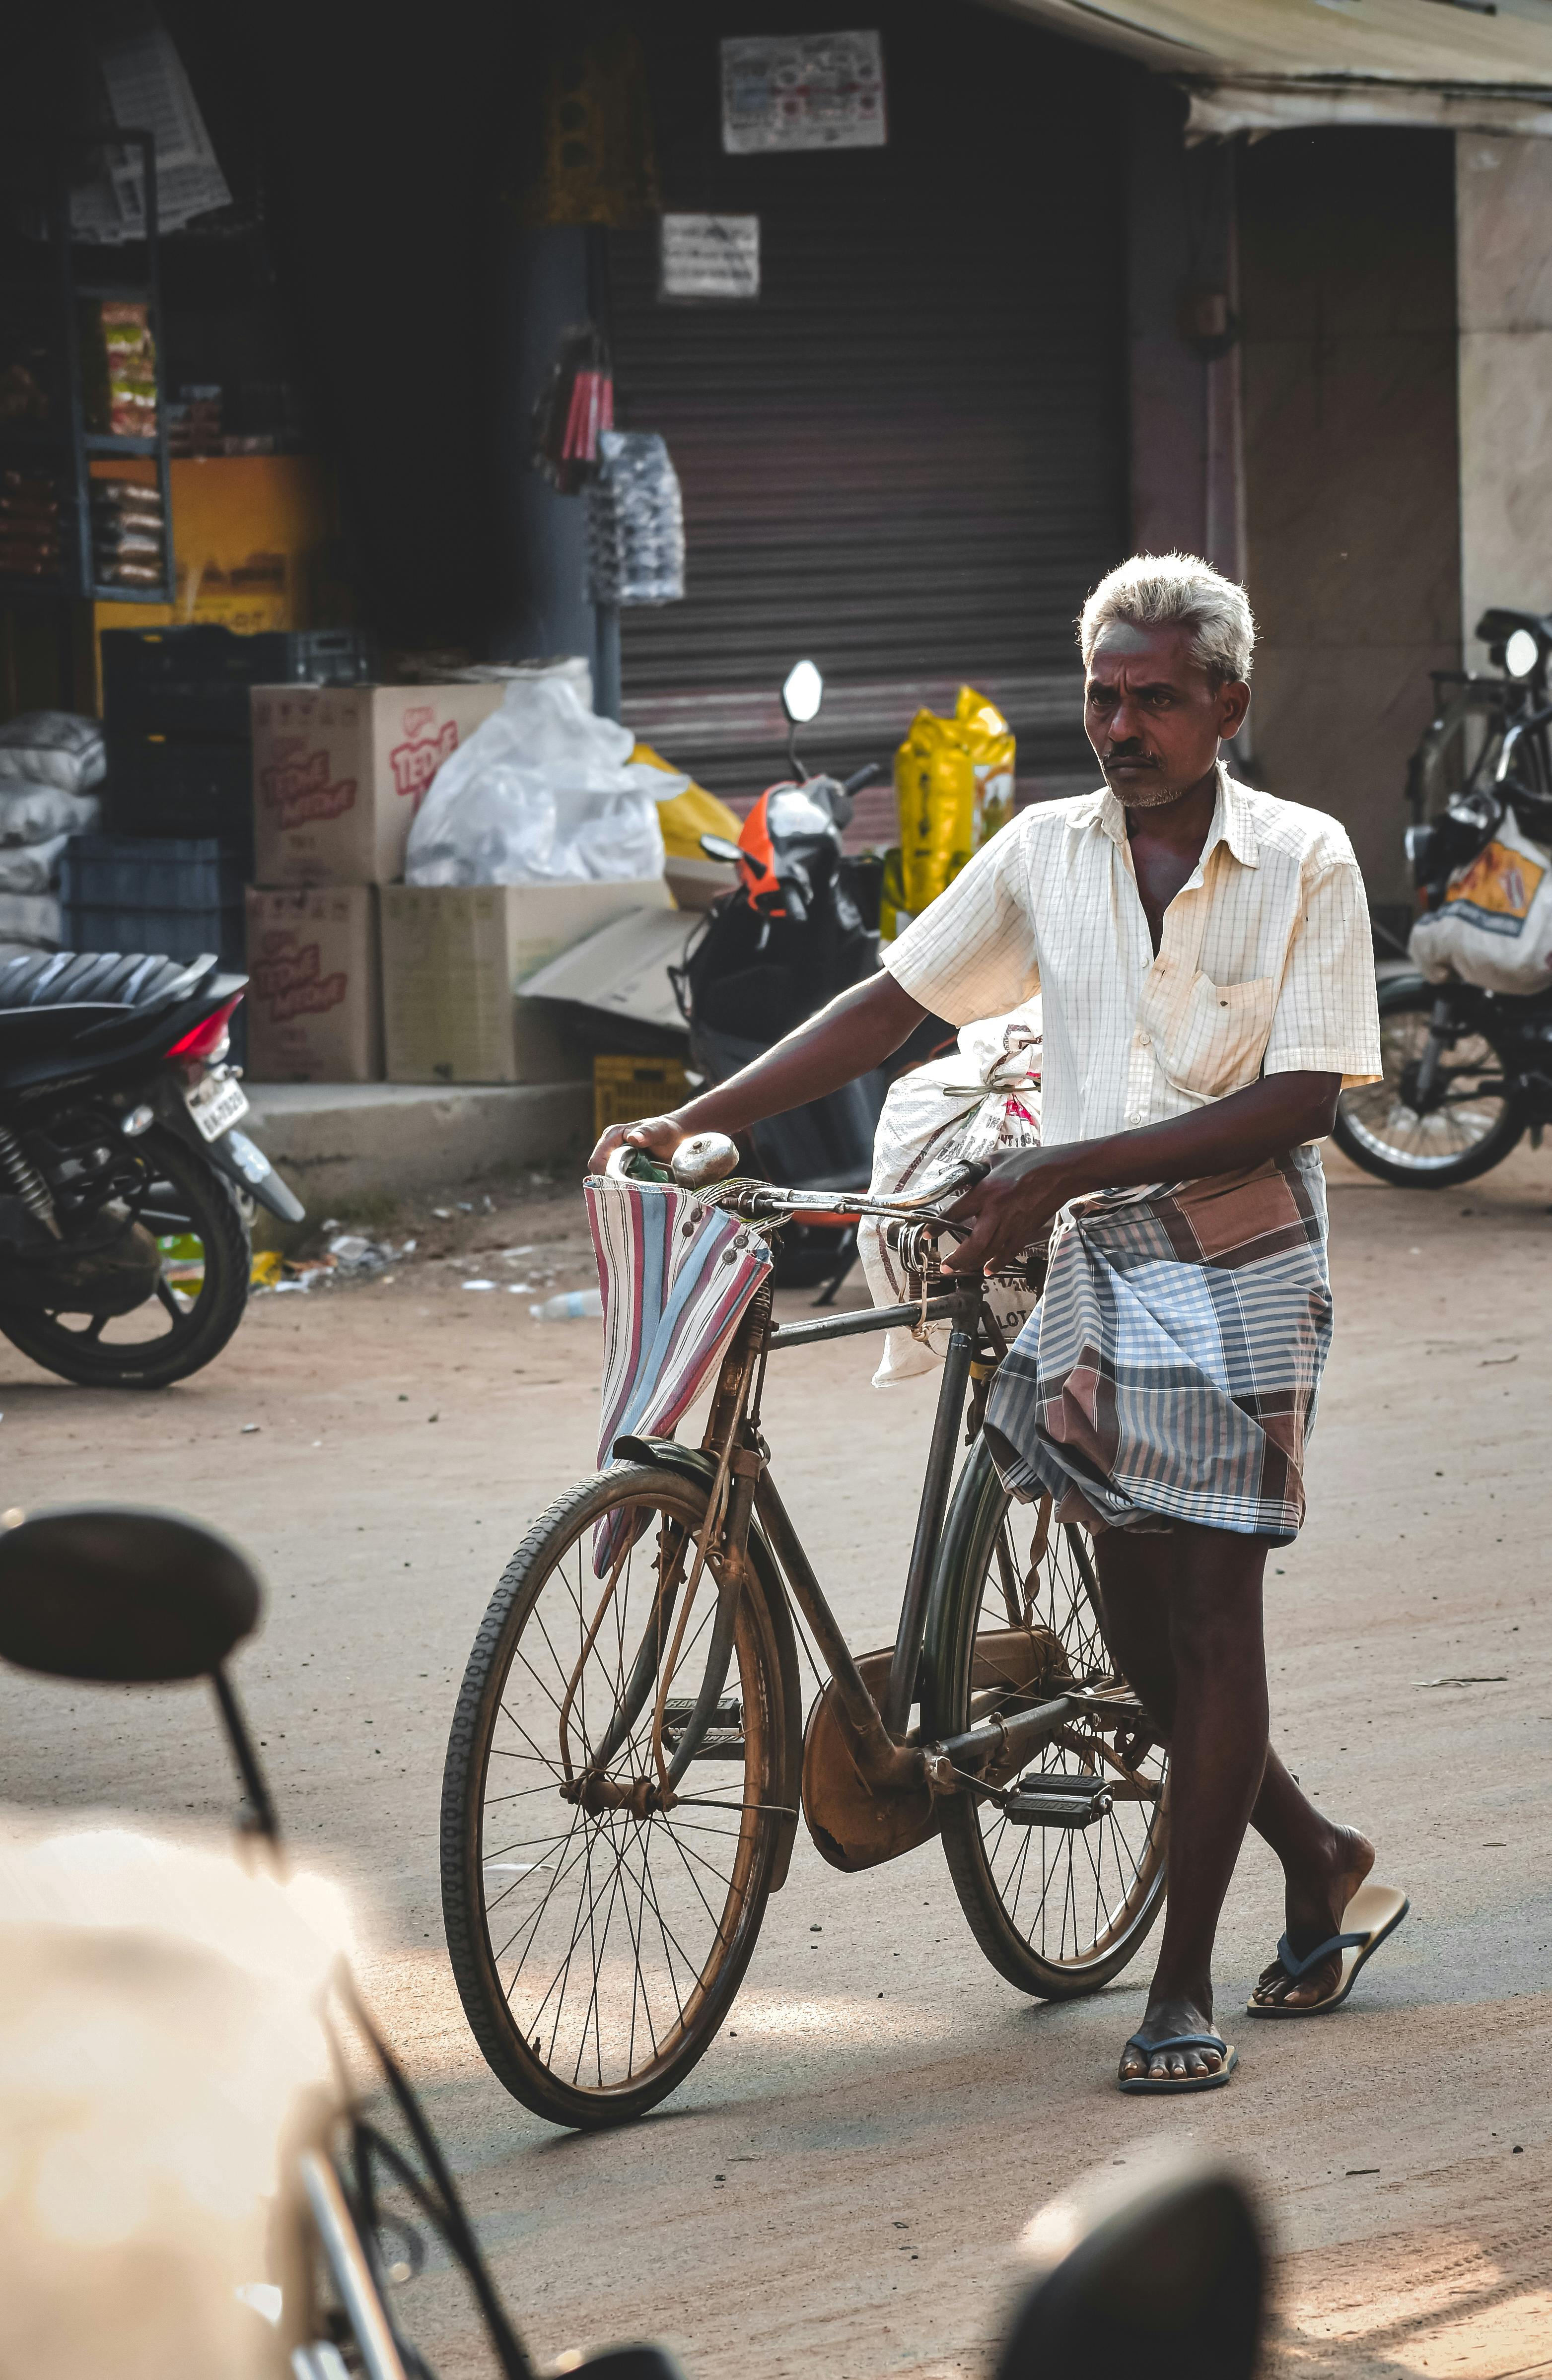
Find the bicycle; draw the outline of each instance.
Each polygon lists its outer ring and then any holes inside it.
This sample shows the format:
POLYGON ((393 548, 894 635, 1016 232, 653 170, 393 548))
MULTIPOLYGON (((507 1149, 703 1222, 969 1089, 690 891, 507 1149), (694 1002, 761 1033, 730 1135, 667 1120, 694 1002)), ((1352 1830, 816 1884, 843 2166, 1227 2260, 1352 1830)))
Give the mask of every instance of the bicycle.
POLYGON ((512 2095, 552 2123, 584 2129, 638 2118, 685 2079, 727 2017, 770 1898, 786 1881, 800 1809, 820 1854, 843 1871, 869 1869, 939 1835, 961 1908, 992 1966, 1031 1996, 1058 2000, 1098 1990, 1131 1961, 1159 1913, 1165 1889, 1166 1758, 1108 1653, 1091 1546, 1083 1530, 1008 1499, 980 1436, 990 1382, 1006 1351, 979 1281, 943 1273, 940 1244, 963 1236, 940 1208, 977 1169, 913 1199, 876 1200, 725 1178, 733 1146, 708 1135, 677 1153, 675 1175, 624 1149, 609 1164, 628 1178, 687 1187, 771 1237, 795 1220, 880 1218, 906 1268, 911 1303, 776 1325, 768 1280, 756 1290, 724 1354, 700 1448, 666 1437, 618 1439, 608 1467, 556 1499, 515 1552, 478 1632, 453 1716, 443 1786, 442 1868, 446 1937, 465 2011, 483 2056, 512 2095), (951 1330, 894 1646, 854 1658, 775 1483, 759 1415, 768 1358, 825 1341, 943 1320, 951 1330), (804 1723, 796 1610, 821 1689, 804 1723), (589 1556, 600 1523, 617 1534, 601 1593, 589 1556), (968 1393, 968 1461, 951 1478, 968 1393))

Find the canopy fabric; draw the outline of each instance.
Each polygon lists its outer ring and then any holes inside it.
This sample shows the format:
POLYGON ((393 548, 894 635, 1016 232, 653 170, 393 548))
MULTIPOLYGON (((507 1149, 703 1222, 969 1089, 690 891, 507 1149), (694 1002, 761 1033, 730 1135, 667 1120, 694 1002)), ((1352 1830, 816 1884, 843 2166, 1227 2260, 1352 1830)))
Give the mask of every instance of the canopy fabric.
POLYGON ((1191 137, 1332 123, 1417 124, 1508 133, 1552 134, 1552 0, 1004 0, 1004 5, 1079 39, 1122 51, 1179 80, 1191 95, 1191 137))

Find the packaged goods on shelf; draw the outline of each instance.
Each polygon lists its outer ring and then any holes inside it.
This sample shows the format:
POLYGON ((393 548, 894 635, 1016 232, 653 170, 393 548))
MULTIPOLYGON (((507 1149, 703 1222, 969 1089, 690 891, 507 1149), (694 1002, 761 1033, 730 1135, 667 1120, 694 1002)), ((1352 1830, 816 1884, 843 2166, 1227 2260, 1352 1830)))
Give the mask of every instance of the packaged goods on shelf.
POLYGON ((95 478, 90 482, 95 577, 102 585, 160 585, 165 577, 165 521, 159 487, 121 479, 95 478))
POLYGON ((99 299, 84 307, 82 354, 87 381, 88 416, 92 428, 118 436, 154 436, 157 427, 156 355, 147 304, 119 299, 99 299))
POLYGON ((63 546, 58 484, 51 474, 9 468, 0 473, 0 573, 31 577, 58 577, 63 569, 63 546))

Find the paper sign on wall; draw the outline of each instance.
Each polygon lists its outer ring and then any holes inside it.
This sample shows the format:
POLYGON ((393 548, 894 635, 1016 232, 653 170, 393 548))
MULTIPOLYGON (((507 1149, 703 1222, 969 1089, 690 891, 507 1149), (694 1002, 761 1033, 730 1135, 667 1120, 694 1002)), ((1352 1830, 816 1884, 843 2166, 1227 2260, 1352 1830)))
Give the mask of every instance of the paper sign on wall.
POLYGON ((721 41, 724 150, 732 154, 886 145, 886 121, 881 37, 877 31, 849 31, 820 35, 739 37, 721 41))
POLYGON ((661 217, 659 297, 667 301, 756 300, 760 293, 760 220, 758 216, 673 213, 661 217))

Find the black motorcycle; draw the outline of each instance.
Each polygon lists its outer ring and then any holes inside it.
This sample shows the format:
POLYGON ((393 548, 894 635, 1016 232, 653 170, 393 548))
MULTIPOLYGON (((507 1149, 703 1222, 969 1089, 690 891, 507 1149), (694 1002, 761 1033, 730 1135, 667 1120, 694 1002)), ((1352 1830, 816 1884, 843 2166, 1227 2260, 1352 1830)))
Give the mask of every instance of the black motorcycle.
MULTIPOLYGON (((1449 1187, 1464 1184, 1500 1164, 1529 1130, 1536 1145, 1552 1117, 1552 990, 1516 997, 1407 971, 1379 986, 1383 1080, 1341 1095, 1333 1135, 1346 1155, 1378 1178, 1402 1186, 1449 1187)), ((1547 700, 1552 617, 1497 607, 1485 613, 1476 628, 1500 674, 1435 672, 1436 713, 1410 766, 1406 851, 1423 908, 1439 907, 1451 876, 1486 847, 1509 812, 1526 836, 1552 844, 1552 707, 1547 700)))
POLYGON ((250 1220, 254 1200, 288 1222, 305 1212, 257 1147, 236 1127, 249 1107, 237 1070, 226 1064, 229 1024, 248 978, 220 972, 218 960, 67 953, 19 955, 0 966, 0 1331, 37 1364, 81 1385, 163 1388, 203 1367, 228 1342, 245 1310, 251 1267, 250 1220))

